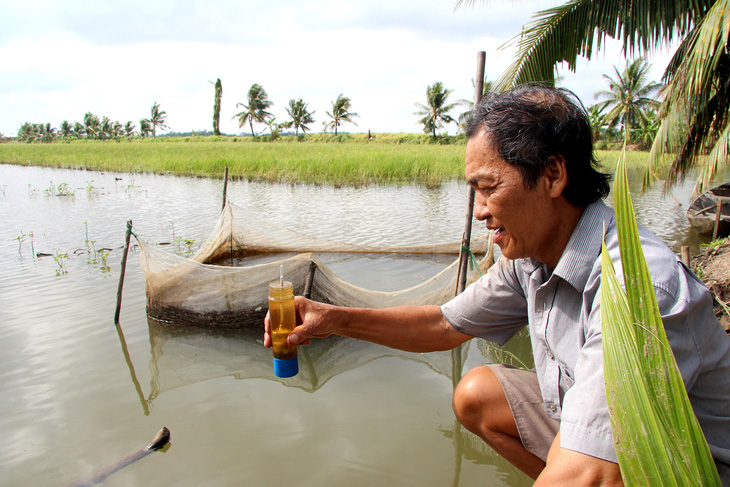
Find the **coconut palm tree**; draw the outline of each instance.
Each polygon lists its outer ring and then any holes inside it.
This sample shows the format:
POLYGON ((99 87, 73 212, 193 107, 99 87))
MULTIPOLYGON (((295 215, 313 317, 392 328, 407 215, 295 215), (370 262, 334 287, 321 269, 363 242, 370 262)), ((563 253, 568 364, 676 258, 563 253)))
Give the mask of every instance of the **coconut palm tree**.
POLYGON ((149 135, 152 131, 152 129, 149 121, 148 120, 143 118, 144 119, 140 119, 140 136, 143 138, 149 136, 149 135))
POLYGON ((315 112, 309 112, 307 108, 308 104, 304 102, 302 98, 297 99, 299 100, 291 99, 289 101, 289 106, 285 108, 292 121, 286 123, 295 128, 295 135, 297 135, 300 128, 304 133, 308 130, 312 130, 307 127, 308 124, 314 123, 313 115, 315 112))
POLYGON ((332 112, 326 111, 326 115, 333 120, 326 122, 325 128, 334 128, 334 134, 337 135, 338 129, 339 126, 346 122, 351 123, 357 126, 357 124, 351 119, 354 117, 359 117, 358 113, 350 112, 351 106, 351 99, 340 94, 334 102, 332 102, 332 112))
POLYGON ((214 106, 213 123, 213 129, 214 135, 221 136, 220 127, 220 112, 221 108, 222 88, 222 84, 220 78, 218 78, 215 84, 214 106))
POLYGON ((131 122, 133 121, 129 121, 125 124, 124 129, 124 134, 127 138, 131 138, 134 135, 135 131, 135 125, 131 122))
POLYGON ((168 128, 165 124, 165 120, 167 115, 165 111, 160 111, 160 106, 156 101, 151 108, 151 115, 148 121, 152 129, 153 137, 156 137, 156 132, 158 128, 161 130, 165 130, 168 128))
MULTIPOLYGON (((730 11, 730 0, 570 0, 561 5, 536 13, 533 18, 511 42, 518 50, 515 60, 498 81, 498 88, 502 90, 525 82, 538 81, 553 83, 557 64, 564 63, 574 72, 578 55, 590 59, 596 46, 600 47, 608 38, 620 40, 627 55, 644 54, 679 41, 679 46, 666 69, 662 80, 666 86, 664 97, 659 113, 662 123, 652 147, 650 163, 654 165, 666 157, 673 158, 668 177, 669 184, 679 181, 698 163, 703 163, 695 191, 702 191, 720 167, 728 166, 730 141, 730 57, 727 40, 730 36, 730 26, 725 20, 726 12, 730 11), (710 156, 704 159, 699 156, 709 150, 710 156)), ((457 6, 472 4, 477 0, 456 0, 457 6)))
POLYGON ((59 132, 62 138, 65 139, 69 137, 71 135, 73 127, 67 120, 63 120, 59 127, 59 132))
POLYGON ((605 99, 596 105, 599 110, 609 109, 603 118, 610 128, 622 125, 625 145, 632 142, 632 132, 640 127, 644 128, 651 123, 647 115, 647 110, 658 108, 659 102, 652 96, 661 89, 662 85, 652 81, 648 81, 648 76, 651 65, 641 58, 627 64, 621 74, 614 65, 615 79, 605 74, 603 76, 609 85, 609 89, 596 92, 595 97, 605 99))
POLYGON ((264 123, 273 117, 273 114, 267 111, 274 103, 268 99, 268 95, 266 91, 261 85, 254 83, 248 91, 248 105, 237 103, 236 107, 242 106, 245 110, 233 116, 234 119, 238 117, 239 123, 239 128, 242 128, 248 121, 251 131, 253 138, 256 135, 253 128, 253 122, 264 123))
POLYGON ((80 138, 86 134, 85 128, 83 124, 77 121, 74 124, 72 131, 73 134, 77 139, 80 138))
POLYGON ((427 100, 427 104, 415 103, 415 106, 420 109, 413 114, 422 117, 417 123, 424 125, 424 133, 431 133, 433 138, 436 138, 436 130, 443 128, 445 123, 457 122, 456 120, 447 113, 459 103, 446 104, 448 96, 454 91, 445 88, 442 82, 435 82, 433 85, 427 86, 426 94, 427 100))
POLYGON ((87 138, 92 139, 96 138, 100 128, 100 122, 99 117, 88 111, 84 116, 83 122, 84 128, 87 138))
POLYGON ((107 116, 103 116, 102 119, 99 132, 98 134, 100 139, 103 140, 107 138, 111 138, 113 135, 113 124, 111 120, 107 116))

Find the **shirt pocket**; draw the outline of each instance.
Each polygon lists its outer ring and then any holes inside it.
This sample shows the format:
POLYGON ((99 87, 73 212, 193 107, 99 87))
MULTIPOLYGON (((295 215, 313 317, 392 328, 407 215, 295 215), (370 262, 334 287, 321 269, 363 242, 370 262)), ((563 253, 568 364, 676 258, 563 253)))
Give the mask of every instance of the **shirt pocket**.
POLYGON ((573 377, 573 373, 565 366, 561 364, 558 365, 559 376, 558 380, 559 392, 559 400, 562 407, 563 399, 567 391, 574 385, 575 381, 573 377))

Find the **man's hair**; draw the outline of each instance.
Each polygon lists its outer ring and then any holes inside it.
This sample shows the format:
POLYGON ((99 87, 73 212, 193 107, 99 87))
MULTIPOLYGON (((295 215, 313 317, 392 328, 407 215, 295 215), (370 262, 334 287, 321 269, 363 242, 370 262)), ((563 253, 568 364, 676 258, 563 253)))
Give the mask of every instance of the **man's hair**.
POLYGON ((599 165, 593 154, 592 132, 585 109, 575 94, 566 89, 556 89, 538 85, 522 85, 505 93, 489 93, 474 107, 467 123, 466 134, 468 139, 485 133, 501 157, 520 171, 523 182, 528 189, 533 190, 538 178, 553 162, 551 157, 560 155, 564 158, 568 175, 568 184, 562 193, 570 203, 579 206, 584 206, 608 196, 610 175, 602 173, 598 170, 599 165))

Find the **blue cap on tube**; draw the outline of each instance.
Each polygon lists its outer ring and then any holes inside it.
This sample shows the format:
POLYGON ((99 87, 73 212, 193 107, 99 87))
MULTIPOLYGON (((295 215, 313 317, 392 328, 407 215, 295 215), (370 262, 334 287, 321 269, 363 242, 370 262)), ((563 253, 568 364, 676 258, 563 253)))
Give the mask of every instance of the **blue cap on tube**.
POLYGON ((298 363, 298 357, 294 357, 290 359, 281 359, 273 358, 274 372, 277 377, 283 378, 287 378, 295 376, 299 372, 298 363))

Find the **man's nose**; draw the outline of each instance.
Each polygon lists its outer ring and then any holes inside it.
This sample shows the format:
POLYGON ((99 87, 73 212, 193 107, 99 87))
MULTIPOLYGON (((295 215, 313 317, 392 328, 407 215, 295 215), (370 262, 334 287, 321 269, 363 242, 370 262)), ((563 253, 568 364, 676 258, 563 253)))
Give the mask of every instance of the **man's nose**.
POLYGON ((482 221, 486 220, 491 215, 488 208, 488 202, 486 198, 477 194, 475 198, 474 211, 474 216, 477 220, 482 221))

